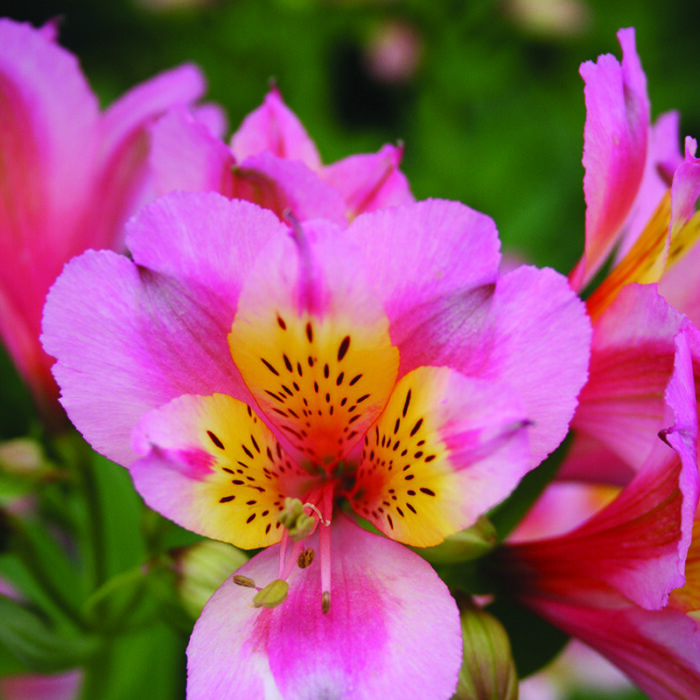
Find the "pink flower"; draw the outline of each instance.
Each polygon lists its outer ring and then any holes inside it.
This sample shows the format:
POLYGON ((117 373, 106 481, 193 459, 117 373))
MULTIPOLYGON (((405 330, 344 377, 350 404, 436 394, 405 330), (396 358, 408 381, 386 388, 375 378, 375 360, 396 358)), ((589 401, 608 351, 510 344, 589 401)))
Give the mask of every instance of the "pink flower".
POLYGON ((210 600, 195 628, 189 648, 189 697, 397 696, 449 697, 455 688, 462 646, 458 610, 444 585, 424 560, 398 543, 427 547, 466 527, 501 499, 563 439, 586 373, 590 329, 581 304, 559 274, 523 266, 499 278, 498 236, 492 220, 455 202, 429 201, 359 215, 348 227, 317 219, 290 228, 269 211, 213 193, 172 193, 143 209, 128 226, 127 241, 132 260, 107 251, 87 253, 70 262, 47 297, 43 341, 57 361, 54 369, 68 415, 96 449, 129 468, 137 489, 152 507, 189 529, 243 548, 269 547, 246 563, 210 600), (337 510, 340 497, 385 536, 371 535, 337 510))
POLYGON ((13 360, 43 409, 51 415, 59 410, 56 404, 57 389, 49 371, 51 362, 39 344, 41 313, 46 293, 65 262, 88 247, 122 247, 122 223, 149 192, 150 183, 147 166, 148 128, 155 118, 172 106, 189 104, 201 95, 205 84, 197 69, 185 65, 135 88, 100 115, 96 99, 84 77, 74 56, 54 43, 55 28, 51 25, 39 30, 8 20, 0 20, 0 194, 0 258, 3 262, 0 287, 0 334, 13 360))
POLYGON ((80 670, 72 670, 66 672, 49 675, 31 674, 7 676, 0 679, 0 696, 5 700, 76 700, 79 696, 83 675, 80 670))
POLYGON ((700 276, 696 262, 700 248, 694 244, 700 234, 700 217, 695 216, 695 204, 700 192, 700 160, 695 158, 695 141, 687 138, 685 160, 678 151, 678 116, 674 113, 663 115, 651 129, 645 78, 635 48, 633 29, 618 32, 624 55, 621 66, 612 56, 601 56, 596 64, 586 62, 580 70, 584 76, 587 113, 584 151, 586 211, 586 244, 584 256, 570 277, 579 288, 587 283, 617 244, 614 267, 586 301, 594 328, 589 381, 580 395, 580 405, 571 426, 577 435, 561 475, 624 485, 643 464, 663 424, 664 392, 672 371, 674 354, 673 339, 683 323, 683 312, 700 323, 700 276))
POLYGON ((654 700, 678 700, 697 696, 700 685, 700 624, 690 613, 700 609, 700 579, 698 575, 700 522, 694 522, 698 500, 697 438, 698 430, 691 347, 698 345, 698 331, 687 322, 677 335, 674 373, 665 394, 673 426, 666 430, 635 477, 608 506, 568 533, 546 539, 507 546, 501 554, 499 571, 510 581, 509 592, 523 604, 608 657, 654 700))
POLYGON ((278 90, 273 88, 258 109, 248 115, 227 146, 194 120, 185 110, 172 111, 154 127, 154 145, 151 160, 159 193, 164 194, 173 190, 218 192, 228 197, 248 200, 272 210, 282 219, 288 210, 299 221, 321 217, 342 225, 362 213, 414 201, 406 179, 398 169, 404 148, 386 145, 378 153, 354 155, 328 166, 323 166, 316 147, 297 118, 284 103, 278 90))

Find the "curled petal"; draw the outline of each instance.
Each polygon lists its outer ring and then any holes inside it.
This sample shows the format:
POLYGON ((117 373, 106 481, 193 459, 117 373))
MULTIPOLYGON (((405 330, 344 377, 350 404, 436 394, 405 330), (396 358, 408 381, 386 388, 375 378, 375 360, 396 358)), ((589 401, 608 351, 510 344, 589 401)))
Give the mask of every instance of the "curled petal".
MULTIPOLYGON (((333 545, 331 603, 328 614, 322 613, 320 576, 317 563, 303 570, 295 568, 289 580, 289 593, 286 601, 274 609, 258 609, 251 607, 255 591, 227 581, 210 600, 196 624, 188 648, 188 697, 192 699, 256 697, 264 699, 342 697, 352 700, 373 700, 380 697, 450 697, 456 687, 462 647, 458 609, 444 585, 426 562, 398 544, 366 532, 342 517, 332 524, 333 545)), ((237 572, 263 586, 278 576, 278 547, 273 547, 253 558, 237 572)), ((309 544, 314 548, 317 534, 309 544)))
POLYGON ((580 290, 591 278, 613 246, 634 201, 644 173, 650 124, 646 79, 636 52, 634 29, 622 29, 617 34, 624 55, 621 64, 612 56, 607 54, 599 57, 597 63, 587 62, 581 65, 581 74, 585 82, 585 97, 587 113, 584 135, 584 191, 586 203, 586 240, 584 256, 571 277, 573 287, 580 290))

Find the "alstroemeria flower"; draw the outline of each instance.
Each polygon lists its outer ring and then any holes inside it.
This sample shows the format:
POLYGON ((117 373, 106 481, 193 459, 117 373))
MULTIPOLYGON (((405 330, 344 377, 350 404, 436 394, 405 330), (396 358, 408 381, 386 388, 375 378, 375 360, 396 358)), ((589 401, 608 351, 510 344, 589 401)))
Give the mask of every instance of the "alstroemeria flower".
POLYGON ((183 66, 138 86, 100 115, 97 100, 86 81, 74 56, 56 44, 53 24, 40 29, 5 19, 0 21, 0 193, 0 258, 2 265, 0 288, 0 335, 16 365, 48 415, 59 409, 55 403, 58 392, 50 372, 50 361, 39 344, 41 314, 46 293, 66 261, 88 247, 122 247, 122 223, 149 194, 148 159, 148 126, 170 107, 188 105, 201 96, 205 81, 194 66, 183 66))
POLYGON ((500 554, 501 569, 511 595, 528 607, 606 656, 655 700, 681 700, 696 696, 700 685, 700 624, 691 614, 700 608, 698 522, 693 523, 698 501, 699 479, 697 461, 698 425, 691 348, 698 345, 698 331, 687 322, 676 336, 675 368, 665 395, 673 426, 662 433, 665 444, 659 441, 635 477, 610 504, 569 533, 545 539, 506 546, 500 554))
POLYGON ((615 265, 603 281, 594 289, 586 304, 594 326, 589 380, 580 397, 580 405, 571 426, 577 435, 560 476, 626 484, 647 458, 659 430, 663 428, 664 392, 673 368, 674 337, 683 322, 683 313, 688 313, 695 322, 700 321, 700 275, 698 269, 700 217, 694 214, 700 187, 700 160, 695 157, 695 141, 687 138, 685 160, 678 151, 678 115, 672 112, 661 117, 650 131, 646 80, 635 49, 633 29, 617 33, 624 52, 621 66, 612 56, 601 56, 596 63, 582 64, 587 112, 584 153, 586 210, 586 246, 583 258, 570 277, 579 288, 586 284, 616 244, 615 265))
POLYGON ((284 103, 277 88, 272 88, 260 107, 247 116, 232 138, 230 147, 193 119, 186 110, 172 111, 154 127, 154 146, 151 159, 159 194, 164 194, 173 190, 218 192, 228 197, 248 200, 272 210, 282 219, 287 210, 300 221, 321 217, 342 225, 362 213, 414 201, 406 178, 398 169, 402 156, 403 148, 386 144, 378 153, 354 155, 327 166, 322 165, 318 151, 299 120, 284 103))
POLYGON ((424 560, 399 543, 427 547, 468 526, 510 492, 563 438, 586 374, 590 328, 581 303, 558 273, 523 266, 499 278, 499 240, 492 220, 457 203, 433 200, 358 216, 346 229, 320 219, 287 227, 272 212, 213 193, 173 193, 144 208, 129 226, 127 241, 133 260, 108 252, 90 252, 70 262, 48 296, 44 322, 44 346, 58 361, 54 369, 68 415, 96 449, 130 469, 136 487, 150 506, 195 532, 245 548, 271 547, 252 559, 210 599, 189 646, 189 697, 378 697, 385 695, 448 697, 455 688, 461 650, 458 611, 443 583, 424 560), (367 533, 337 511, 340 497, 387 537, 367 533))

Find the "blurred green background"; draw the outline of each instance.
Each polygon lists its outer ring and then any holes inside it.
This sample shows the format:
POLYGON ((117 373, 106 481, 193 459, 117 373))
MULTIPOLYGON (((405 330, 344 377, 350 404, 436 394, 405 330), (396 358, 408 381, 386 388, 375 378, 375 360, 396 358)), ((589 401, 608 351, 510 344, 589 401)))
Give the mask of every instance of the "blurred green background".
MULTIPOLYGON (((32 0, 2 0, 1 14, 37 25, 61 15, 60 42, 79 57, 88 78, 105 106, 142 79, 187 60, 199 64, 209 79, 208 99, 224 106, 233 131, 245 115, 259 105, 273 77, 290 107, 299 115, 327 163, 355 152, 376 151, 384 142, 405 142, 404 168, 417 198, 438 197, 457 199, 495 218, 506 250, 531 261, 567 272, 582 252, 584 212, 581 157, 585 113, 579 64, 607 51, 620 55, 615 33, 621 27, 636 26, 638 50, 647 75, 653 115, 675 108, 682 113, 682 134, 700 135, 700 92, 697 88, 697 28, 700 5, 686 2, 642 3, 637 0, 282 0, 135 0, 40 2, 32 0)), ((116 650, 150 678, 148 691, 138 684, 138 697, 165 698, 176 697, 182 681, 173 681, 170 660, 180 658, 187 634, 179 636, 151 627, 150 637, 140 641, 138 630, 116 650)), ((29 400, 7 359, 0 364, 0 438, 26 434, 34 420, 29 400)), ((96 488, 120 496, 121 506, 110 515, 119 520, 141 508, 123 471, 102 465, 96 488)), ((144 535, 112 532, 116 572, 139 563, 140 552, 123 553, 144 535)), ((103 697, 137 697, 126 681, 103 697)), ((155 537, 160 526, 155 520, 145 534, 155 537)))

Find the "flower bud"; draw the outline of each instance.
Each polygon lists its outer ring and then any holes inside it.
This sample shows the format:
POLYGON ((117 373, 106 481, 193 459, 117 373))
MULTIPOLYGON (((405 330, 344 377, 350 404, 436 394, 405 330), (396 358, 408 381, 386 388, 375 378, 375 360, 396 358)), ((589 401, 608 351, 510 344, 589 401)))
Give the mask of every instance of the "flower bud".
POLYGON ((467 602, 460 605, 463 637, 463 661, 459 676, 457 691, 453 700, 518 700, 518 684, 516 671, 507 634, 500 622, 491 614, 467 602))
POLYGON ((187 548, 181 554, 178 561, 178 568, 180 575, 178 586, 178 591, 185 609, 195 618, 199 616, 205 604, 211 596, 233 572, 247 561, 247 555, 231 545, 222 542, 206 540, 187 548))

